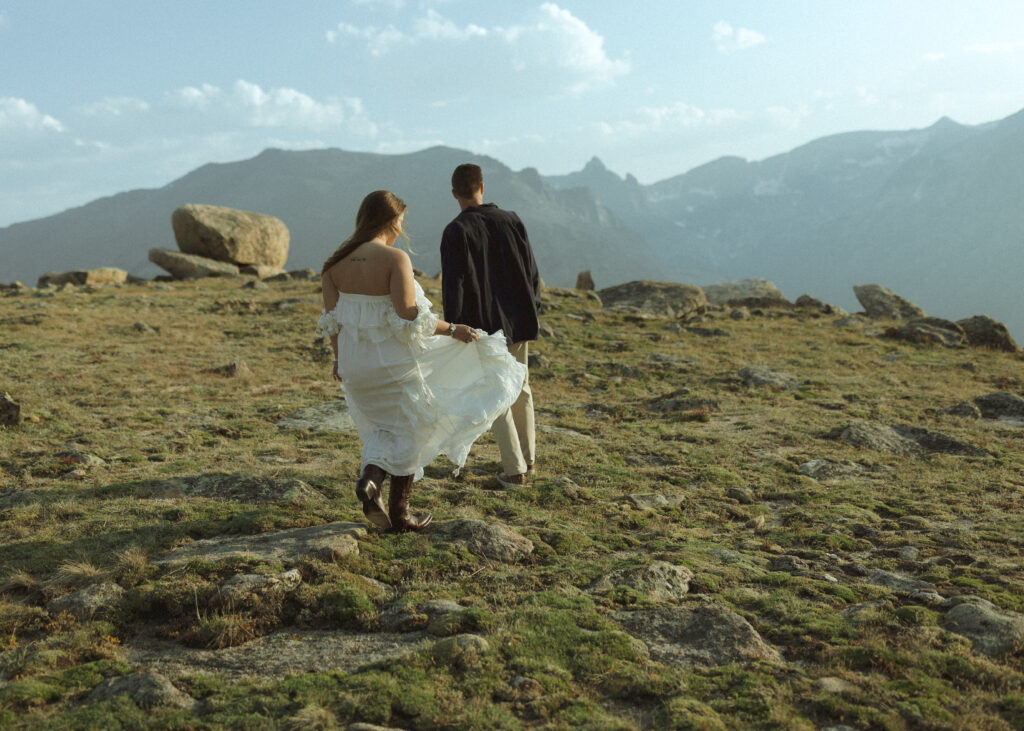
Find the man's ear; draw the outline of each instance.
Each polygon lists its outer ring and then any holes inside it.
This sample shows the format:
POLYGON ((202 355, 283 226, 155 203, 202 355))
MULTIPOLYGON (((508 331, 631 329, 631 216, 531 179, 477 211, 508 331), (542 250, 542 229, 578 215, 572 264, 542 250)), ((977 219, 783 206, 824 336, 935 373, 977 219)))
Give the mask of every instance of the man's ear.
POLYGON ((457 193, 453 187, 452 191, 452 196, 457 200, 459 200, 460 199, 458 194, 457 193))

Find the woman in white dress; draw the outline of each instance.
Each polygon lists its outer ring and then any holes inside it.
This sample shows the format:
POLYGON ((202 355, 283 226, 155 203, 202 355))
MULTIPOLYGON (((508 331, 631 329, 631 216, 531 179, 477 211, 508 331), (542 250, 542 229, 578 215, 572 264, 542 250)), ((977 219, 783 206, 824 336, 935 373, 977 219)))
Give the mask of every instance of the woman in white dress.
POLYGON ((389 191, 376 191, 365 197, 357 213, 355 230, 324 263, 322 275, 324 311, 317 326, 330 340, 334 355, 333 378, 343 382, 347 403, 363 444, 360 476, 355 489, 366 517, 374 526, 394 532, 423 529, 432 517, 412 518, 407 510, 413 482, 422 476, 424 466, 443 453, 461 468, 474 441, 511 405, 521 390, 527 369, 509 354, 502 331, 488 335, 462 324, 448 323, 431 312, 430 303, 415 280, 409 255, 393 246, 402 231, 406 203, 389 191), (383 480, 390 475, 390 491, 387 510, 383 501, 383 480))

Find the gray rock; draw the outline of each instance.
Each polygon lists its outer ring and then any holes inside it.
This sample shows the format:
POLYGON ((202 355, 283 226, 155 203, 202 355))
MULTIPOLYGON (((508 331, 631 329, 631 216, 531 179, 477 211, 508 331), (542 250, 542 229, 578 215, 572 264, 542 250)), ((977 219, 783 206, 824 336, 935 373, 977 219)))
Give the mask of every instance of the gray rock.
POLYGON ((20 424, 21 418, 21 405, 12 398, 9 393, 4 392, 0 400, 0 426, 14 426, 20 424))
POLYGON ((748 366, 738 371, 738 376, 749 386, 758 387, 763 386, 786 391, 799 389, 803 382, 788 373, 778 371, 774 371, 762 366, 748 366))
POLYGON ((628 633, 643 641, 649 649, 652 659, 671 665, 684 667, 711 666, 754 660, 781 662, 782 658, 776 649, 764 641, 754 628, 743 618, 731 610, 707 598, 701 598, 695 602, 680 606, 648 610, 618 612, 613 617, 628 633))
POLYGON ((702 288, 709 304, 716 305, 726 305, 731 301, 752 298, 786 301, 784 294, 769 280, 757 278, 747 278, 725 282, 705 285, 702 288))
POLYGON ((671 398, 659 400, 653 403, 648 409, 652 411, 662 413, 679 412, 699 410, 704 410, 708 412, 720 412, 721 408, 717 402, 707 398, 692 397, 690 398, 671 398))
POLYGON ((128 278, 128 272, 117 268, 99 268, 91 270, 79 270, 60 272, 48 272, 40 277, 37 284, 39 288, 69 284, 78 286, 108 284, 114 283, 119 284, 126 282, 128 278))
POLYGON ((818 688, 827 693, 836 694, 851 693, 859 690, 859 687, 839 677, 830 676, 828 677, 822 677, 817 679, 818 688))
POLYGON ((952 415, 972 419, 978 419, 982 418, 982 413, 978 406, 972 401, 965 401, 958 404, 940 410, 938 413, 952 415))
POLYGON ((751 314, 749 309, 745 307, 739 307, 731 310, 729 314, 730 319, 737 320, 745 320, 750 318, 751 314))
POLYGON ((971 402, 964 402, 948 409, 944 409, 942 413, 953 413, 966 416, 972 415, 971 408, 982 418, 1015 422, 1024 420, 1024 399, 1011 392, 997 392, 976 398, 971 402))
POLYGON ((623 308, 638 312, 665 316, 673 318, 683 318, 696 314, 704 314, 708 303, 703 291, 698 287, 691 285, 642 280, 629 282, 600 290, 598 294, 605 308, 623 308))
POLYGON ((449 662, 461 666, 465 665, 466 661, 480 656, 490 650, 490 646, 486 639, 478 635, 472 634, 461 634, 438 641, 432 649, 431 653, 434 658, 443 662, 449 662))
POLYGON ((865 579, 870 584, 887 588, 897 592, 912 593, 917 591, 936 592, 934 584, 880 569, 871 569, 865 579))
POLYGON ((899 425, 892 427, 869 422, 858 421, 852 423, 841 432, 840 437, 845 442, 854 446, 905 456, 920 456, 930 453, 942 453, 966 456, 991 456, 985 450, 940 433, 908 425, 899 425))
POLYGON ((258 279, 254 279, 242 285, 242 289, 263 290, 269 289, 269 285, 258 279))
POLYGON ((900 326, 886 329, 882 335, 887 338, 905 341, 920 344, 936 344, 951 348, 963 347, 967 345, 966 335, 960 326, 950 321, 934 317, 913 319, 900 326))
POLYGON ((196 497, 258 504, 289 503, 297 505, 322 505, 328 502, 327 497, 303 481, 292 478, 275 478, 230 474, 209 474, 171 479, 153 483, 139 489, 139 495, 149 497, 196 497))
POLYGON ((875 599, 851 605, 841 612, 841 616, 848 619, 855 619, 860 615, 867 612, 878 612, 892 610, 892 603, 885 599, 875 599))
POLYGON ((616 570, 592 583, 588 590, 592 593, 601 593, 610 591, 619 586, 626 586, 656 601, 678 601, 684 598, 689 590, 689 583, 693 578, 693 572, 687 567, 679 566, 663 561, 655 561, 647 566, 627 568, 616 570))
POLYGON ((303 268, 305 269, 293 270, 286 272, 291 279, 301 281, 320 281, 321 277, 321 274, 311 268, 303 268))
POLYGON ((198 540, 171 551, 153 562, 159 565, 201 560, 210 562, 239 557, 267 561, 298 560, 315 557, 329 560, 343 555, 355 555, 359 553, 357 539, 366 535, 367 530, 364 524, 336 522, 318 526, 243 536, 229 536, 198 540))
POLYGON ((876 284, 853 286, 855 295, 869 317, 873 319, 904 320, 909 320, 926 317, 926 313, 919 307, 888 289, 876 284))
POLYGON ((872 467, 846 460, 838 462, 825 459, 814 459, 799 466, 800 473, 819 482, 825 482, 890 473, 891 469, 883 467, 872 467))
POLYGON ((1004 324, 984 315, 978 315, 973 317, 960 320, 956 322, 964 331, 969 344, 974 347, 983 347, 1008 352, 1017 352, 1018 347, 1004 324))
POLYGON ((179 248, 182 252, 240 265, 262 265, 280 270, 286 264, 290 241, 289 231, 283 222, 272 216, 211 205, 186 205, 175 210, 172 216, 172 225, 179 248))
POLYGON ((431 524, 426 531, 433 542, 450 542, 464 544, 469 553, 488 559, 510 564, 523 560, 532 553, 534 546, 531 541, 501 524, 480 520, 462 519, 431 524))
POLYGON ((806 561, 796 556, 790 555, 784 555, 771 558, 769 564, 769 568, 774 571, 794 573, 809 571, 810 567, 806 561))
POLYGON ((160 706, 168 706, 191 710, 199 706, 199 702, 177 688, 163 675, 153 672, 146 672, 106 679, 94 688, 88 697, 90 703, 102 702, 123 694, 128 694, 139 707, 149 709, 160 706))
POLYGON ((819 312, 823 314, 842 316, 846 316, 848 313, 840 307, 826 303, 807 294, 803 294, 794 301, 794 306, 800 309, 806 309, 819 312))
POLYGON ((233 264, 205 257, 188 254, 160 248, 149 249, 148 259, 153 263, 168 271, 175 279, 190 279, 221 276, 239 276, 239 268, 233 264))
POLYGON ((221 595, 228 601, 242 601, 272 593, 288 593, 294 591, 302 583, 302 578, 298 569, 291 570, 276 574, 238 574, 220 585, 221 595))
POLYGON ((729 488, 726 493, 727 497, 737 500, 740 504, 752 504, 754 501, 754 494, 752 490, 746 487, 735 486, 729 488))
POLYGON ((636 494, 626 496, 622 499, 631 504, 632 507, 639 509, 645 509, 657 510, 666 507, 677 507, 684 499, 680 496, 668 496, 660 494, 636 494))
POLYGON ((578 274, 575 288, 581 290, 594 291, 596 288, 590 270, 584 270, 578 274))
POLYGON ((972 596, 959 598, 949 602, 952 606, 944 617, 943 626, 949 631, 968 637, 972 642, 972 649, 993 659, 1000 660, 1012 653, 1018 653, 1024 649, 1024 615, 1014 612, 1000 610, 997 606, 986 600, 972 596))
POLYGON ((54 600, 47 604, 47 610, 52 613, 68 612, 82 620, 89 619, 97 615, 101 615, 123 595, 124 591, 119 585, 109 581, 104 581, 84 588, 54 600))
POLYGON ((356 434, 356 428, 348 409, 347 404, 343 399, 319 404, 295 411, 275 422, 279 429, 306 429, 314 431, 327 431, 350 434, 356 434))
POLYGON ((241 359, 233 359, 227 364, 213 369, 213 372, 231 378, 236 378, 247 379, 253 377, 254 374, 245 361, 241 359))
POLYGON ((927 606, 940 606, 946 599, 934 591, 916 590, 910 593, 910 600, 920 605, 927 606))

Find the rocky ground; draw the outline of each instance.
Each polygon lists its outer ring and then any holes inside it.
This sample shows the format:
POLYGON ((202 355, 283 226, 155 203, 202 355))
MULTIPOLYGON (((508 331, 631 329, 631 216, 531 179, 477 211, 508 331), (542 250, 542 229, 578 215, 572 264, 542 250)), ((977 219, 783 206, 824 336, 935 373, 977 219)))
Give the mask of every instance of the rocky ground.
MULTIPOLYGON (((807 298, 801 307, 763 297, 710 305, 697 288, 633 287, 607 292, 546 289, 543 336, 531 349, 531 376, 538 412, 539 468, 523 489, 500 490, 496 447, 486 435, 460 475, 439 458, 413 493, 414 512, 432 511, 435 523, 423 534, 383 535, 366 526, 352 493, 360 448, 342 396, 328 379, 330 353, 312 332, 320 308, 317 284, 283 276, 270 283, 240 279, 10 289, 0 295, 0 356, 3 364, 0 451, 0 722, 5 727, 392 728, 1019 728, 1024 726, 1024 531, 1022 525, 1024 406, 1020 353, 965 346, 967 338, 898 338, 902 322, 849 315, 807 298)), ((423 278, 426 292, 438 302, 438 282, 423 278)))

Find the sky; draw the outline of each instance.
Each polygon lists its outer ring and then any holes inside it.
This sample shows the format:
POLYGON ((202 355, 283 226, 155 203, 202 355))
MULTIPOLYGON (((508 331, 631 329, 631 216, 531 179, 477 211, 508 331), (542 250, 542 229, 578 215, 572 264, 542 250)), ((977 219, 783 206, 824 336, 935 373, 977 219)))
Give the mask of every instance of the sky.
POLYGON ((726 154, 761 160, 826 135, 862 129, 897 130, 927 127, 943 116, 971 125, 1000 119, 1024 108, 1024 2, 1020 0, 718 0, 560 0, 551 3, 528 0, 344 0, 311 2, 272 0, 0 0, 0 226, 49 215, 123 190, 160 187, 203 164, 246 159, 269 147, 403 153, 442 144, 492 156, 515 170, 532 166, 547 176, 579 170, 595 155, 620 176, 629 173, 646 185, 673 176, 726 154))

